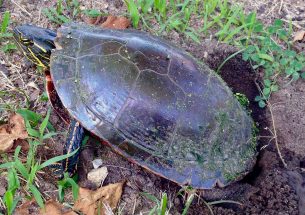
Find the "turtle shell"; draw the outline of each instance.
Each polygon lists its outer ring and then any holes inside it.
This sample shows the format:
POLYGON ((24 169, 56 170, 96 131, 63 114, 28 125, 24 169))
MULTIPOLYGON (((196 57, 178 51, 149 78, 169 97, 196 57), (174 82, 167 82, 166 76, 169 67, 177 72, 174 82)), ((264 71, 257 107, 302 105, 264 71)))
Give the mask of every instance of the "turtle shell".
POLYGON ((51 75, 57 92, 63 104, 72 116, 78 120, 86 129, 109 143, 110 147, 123 156, 149 170, 181 185, 189 185, 195 188, 209 189, 217 185, 224 186, 240 178, 252 168, 256 157, 256 145, 252 137, 252 119, 235 98, 232 92, 218 75, 204 64, 197 61, 187 53, 161 39, 139 31, 99 29, 82 24, 71 23, 61 27, 58 31, 56 42, 56 50, 52 51, 51 62, 51 75))

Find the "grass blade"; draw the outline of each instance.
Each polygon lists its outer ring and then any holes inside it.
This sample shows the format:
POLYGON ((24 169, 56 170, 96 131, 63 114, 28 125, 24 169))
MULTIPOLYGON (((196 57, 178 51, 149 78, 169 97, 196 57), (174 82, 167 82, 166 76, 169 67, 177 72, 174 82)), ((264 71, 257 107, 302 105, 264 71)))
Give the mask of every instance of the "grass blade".
POLYGON ((141 192, 142 196, 143 195, 148 199, 156 203, 157 204, 159 204, 160 203, 158 199, 154 196, 150 194, 145 192, 141 192))
POLYGON ((161 205, 161 215, 165 215, 167 208, 167 203, 168 199, 167 198, 167 194, 165 193, 162 194, 161 205))
POLYGON ((79 187, 75 181, 71 178, 68 178, 66 179, 68 183, 72 186, 73 199, 76 201, 78 197, 79 189, 79 187))
POLYGON ((42 198, 42 196, 38 189, 33 185, 31 185, 33 184, 29 185, 29 188, 32 194, 33 194, 36 201, 41 208, 44 208, 44 202, 42 198))
POLYGON ((16 162, 6 162, 8 163, 0 164, 0 169, 8 169, 13 167, 15 163, 16 162))
POLYGON ((18 158, 16 161, 15 159, 15 167, 22 176, 26 179, 30 178, 29 177, 29 174, 27 169, 26 168, 21 162, 18 158))
POLYGON ((67 158, 71 156, 72 156, 77 153, 78 149, 76 149, 76 150, 69 154, 68 154, 57 156, 48 160, 44 162, 40 165, 39 166, 38 170, 42 169, 57 162, 67 158))
POLYGON ((193 192, 188 198, 183 211, 182 214, 183 215, 187 215, 188 210, 195 196, 193 192))
POLYGON ((42 137, 43 135, 48 123, 50 115, 50 109, 48 109, 47 114, 40 126, 39 128, 39 132, 42 137))
POLYGON ((6 11, 3 16, 2 19, 1 29, 1 33, 6 33, 8 25, 9 25, 10 21, 10 15, 9 11, 6 11))
POLYGON ((138 26, 138 25, 140 18, 139 12, 137 6, 134 1, 135 0, 125 0, 125 2, 127 6, 129 12, 133 23, 133 25, 136 29, 138 26))

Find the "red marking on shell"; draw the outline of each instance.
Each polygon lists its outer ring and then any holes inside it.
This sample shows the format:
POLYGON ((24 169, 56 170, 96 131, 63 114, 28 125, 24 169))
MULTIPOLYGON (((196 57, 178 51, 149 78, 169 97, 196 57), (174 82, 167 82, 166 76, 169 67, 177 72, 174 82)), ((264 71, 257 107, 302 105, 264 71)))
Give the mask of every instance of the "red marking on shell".
POLYGON ((48 95, 48 97, 53 108, 58 115, 65 123, 69 124, 70 122, 70 117, 68 112, 64 106, 63 105, 56 91, 51 77, 48 71, 45 73, 46 81, 46 91, 48 95))

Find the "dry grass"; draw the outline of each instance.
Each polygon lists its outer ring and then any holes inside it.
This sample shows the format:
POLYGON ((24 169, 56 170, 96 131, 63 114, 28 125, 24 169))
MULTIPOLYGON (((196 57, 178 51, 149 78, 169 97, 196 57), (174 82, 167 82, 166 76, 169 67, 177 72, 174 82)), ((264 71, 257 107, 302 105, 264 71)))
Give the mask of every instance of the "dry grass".
POLYGON ((261 0, 252 1, 246 0, 234 0, 235 3, 244 3, 246 12, 257 11, 258 17, 261 20, 266 24, 271 24, 275 18, 280 18, 288 23, 292 19, 292 24, 296 27, 301 29, 301 28, 305 29, 305 0, 269 0, 271 1, 261 0))

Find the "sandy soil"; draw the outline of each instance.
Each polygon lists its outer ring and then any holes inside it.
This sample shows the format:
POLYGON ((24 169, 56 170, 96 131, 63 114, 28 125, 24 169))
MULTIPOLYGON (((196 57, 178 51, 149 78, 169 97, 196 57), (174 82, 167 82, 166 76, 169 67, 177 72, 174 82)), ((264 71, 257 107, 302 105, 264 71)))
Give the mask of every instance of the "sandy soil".
MULTIPOLYGON (((266 110, 259 109, 253 98, 258 94, 255 82, 260 77, 253 72, 249 64, 241 60, 241 56, 237 56, 228 62, 221 70, 221 75, 233 91, 245 94, 251 102, 250 107, 252 115, 260 130, 259 136, 271 136, 269 129, 273 131, 272 122, 273 117, 278 136, 281 153, 289 166, 285 169, 279 158, 273 141, 268 138, 260 138, 258 147, 259 151, 258 161, 252 173, 239 182, 233 184, 226 188, 198 192, 199 196, 192 203, 189 214, 208 214, 209 211, 203 201, 213 201, 222 199, 240 201, 244 206, 239 206, 235 204, 220 204, 212 207, 214 214, 290 214, 305 214, 305 204, 304 200, 305 186, 304 170, 305 166, 305 119, 303 115, 305 95, 304 81, 297 82, 282 89, 272 97, 273 116, 266 110)), ((141 195, 141 192, 148 192, 158 197, 163 192, 167 192, 171 203, 170 214, 180 214, 183 208, 184 199, 177 194, 181 188, 169 181, 156 176, 127 161, 104 146, 91 139, 81 154, 80 179, 80 185, 93 188, 85 178, 86 173, 93 168, 91 162, 95 158, 101 158, 109 170, 109 174, 104 184, 126 180, 127 181, 119 208, 123 210, 122 214, 144 214, 155 205, 141 195)), ((24 62, 22 56, 17 52, 6 55, 0 52, 0 68, 12 83, 16 87, 23 89, 30 97, 30 108, 43 114, 48 110, 49 103, 40 101, 40 96, 44 93, 43 75, 32 66, 24 62)), ((274 18, 293 19, 296 30, 300 27, 305 27, 304 18, 305 2, 301 1, 290 0, 282 1, 255 1, 243 0, 247 11, 257 10, 260 19, 269 24, 274 18)), ((175 33, 172 33, 164 36, 176 43, 199 59, 205 61, 211 68, 215 69, 229 56, 237 50, 226 45, 220 44, 213 40, 206 40, 199 46, 175 33)), ((55 6, 55 0, 50 1, 36 0, 15 0, 11 2, 6 1, 0 11, 10 10, 12 17, 13 26, 24 23, 32 23, 53 29, 57 28, 40 13, 42 8, 55 6)), ((123 14, 127 11, 121 1, 102 0, 96 1, 82 1, 85 8, 99 8, 111 14, 123 14)), ((44 159, 60 154, 64 138, 59 136, 48 143, 39 150, 39 155, 44 159)), ((39 183, 41 191, 47 194, 45 198, 55 198, 57 192, 53 177, 47 172, 39 176, 39 183)), ((59 132, 64 132, 67 127, 56 114, 52 112, 51 121, 59 132)), ((23 97, 17 93, 17 96, 7 96, 3 99, 14 106, 24 103, 23 97)), ((2 188, 7 186, 4 177, 0 177, 0 197, 4 192, 2 188)), ((0 89, 9 89, 7 83, 1 76, 0 89)), ((5 120, 6 112, 2 113, 1 118, 5 120)), ((37 209, 33 208, 32 214, 36 213, 37 209)), ((72 199, 67 194, 67 201, 72 199)))

